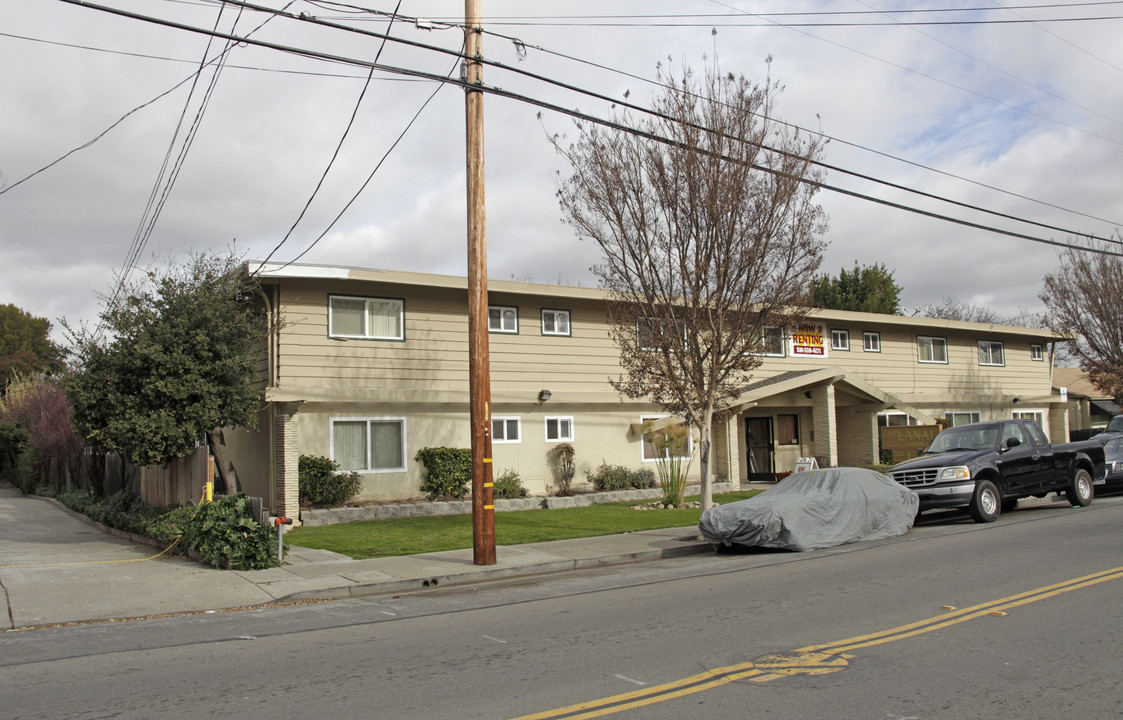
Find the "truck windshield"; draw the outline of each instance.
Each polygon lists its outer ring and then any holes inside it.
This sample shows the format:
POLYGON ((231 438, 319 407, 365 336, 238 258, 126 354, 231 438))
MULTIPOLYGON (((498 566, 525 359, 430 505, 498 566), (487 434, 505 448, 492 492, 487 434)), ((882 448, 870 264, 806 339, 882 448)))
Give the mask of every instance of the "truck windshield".
POLYGON ((1107 431, 1116 432, 1123 432, 1123 415, 1112 418, 1107 427, 1107 431))
POLYGON ((940 453, 959 450, 983 450, 996 448, 999 426, 994 425, 978 427, 951 428, 938 433, 925 453, 940 453))

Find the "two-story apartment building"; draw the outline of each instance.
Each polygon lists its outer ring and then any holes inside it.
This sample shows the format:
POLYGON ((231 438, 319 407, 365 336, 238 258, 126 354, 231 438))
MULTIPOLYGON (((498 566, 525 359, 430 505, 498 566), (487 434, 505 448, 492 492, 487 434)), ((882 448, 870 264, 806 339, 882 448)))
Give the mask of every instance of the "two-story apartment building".
MULTIPOLYGON (((267 310, 281 320, 268 349, 265 407, 256 433, 228 433, 231 451, 247 489, 268 499, 274 513, 297 517, 297 460, 301 454, 328 456, 364 476, 364 499, 401 499, 419 496, 423 469, 414 457, 423 446, 469 447, 467 287, 466 278, 332 266, 267 264, 260 273, 267 310)), ((791 471, 799 457, 816 457, 821 465, 857 465, 877 462, 879 424, 932 423, 937 416, 958 423, 1012 416, 1034 417, 1055 437, 1066 437, 1065 403, 1051 393, 1052 344, 1060 339, 1048 330, 875 314, 821 310, 805 326, 770 330, 767 356, 728 415, 714 422, 713 475, 733 482, 791 471)), ((643 437, 643 422, 664 417, 657 405, 622 398, 607 382, 620 374, 618 352, 609 336, 602 290, 519 282, 489 281, 492 437, 495 473, 515 468, 532 494, 548 492, 552 481, 547 454, 557 443, 570 442, 576 450, 577 483, 602 462, 637 467, 656 461, 657 449, 643 437)))

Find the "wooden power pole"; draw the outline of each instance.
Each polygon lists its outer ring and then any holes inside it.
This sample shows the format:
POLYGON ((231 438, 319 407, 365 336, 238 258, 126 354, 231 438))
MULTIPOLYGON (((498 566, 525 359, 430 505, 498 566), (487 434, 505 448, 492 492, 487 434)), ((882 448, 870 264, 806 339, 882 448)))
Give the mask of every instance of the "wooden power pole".
POLYGON ((490 385, 484 184, 483 95, 476 85, 482 84, 482 41, 481 0, 465 0, 465 43, 466 65, 467 209, 468 273, 469 379, 472 476, 473 548, 475 565, 491 565, 496 563, 493 478, 491 450, 490 385))

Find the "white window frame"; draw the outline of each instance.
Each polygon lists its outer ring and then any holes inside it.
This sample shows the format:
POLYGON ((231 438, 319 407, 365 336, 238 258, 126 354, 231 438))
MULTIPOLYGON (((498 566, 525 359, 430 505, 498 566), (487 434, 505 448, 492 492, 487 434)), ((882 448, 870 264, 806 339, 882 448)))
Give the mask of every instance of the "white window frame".
POLYGON ((881 343, 880 332, 876 331, 863 331, 863 348, 864 352, 881 353, 881 343))
POLYGON ((1001 367, 1005 366, 1005 362, 1004 343, 1000 341, 984 340, 977 340, 979 366, 1001 367), (996 346, 998 351, 999 358, 998 362, 994 360, 996 346), (984 362, 984 352, 988 359, 984 362))
POLYGON ((960 425, 963 425, 981 422, 981 411, 946 411, 943 416, 950 421, 952 427, 960 425), (957 416, 962 416, 964 415, 969 416, 966 422, 956 423, 954 418, 957 416))
MULTIPOLYGON (((644 334, 641 330, 641 325, 650 328, 651 339, 654 339, 655 333, 655 328, 659 325, 665 326, 669 323, 665 319, 659 318, 655 318, 641 317, 636 319, 636 337, 637 347, 641 350, 647 352, 656 351, 660 349, 658 346, 648 346, 644 344, 644 334)), ((681 332, 680 345, 685 347, 686 341, 686 326, 679 321, 674 322, 681 332)), ((677 349, 673 346, 668 349, 673 352, 677 349)))
POLYGON ((786 344, 787 334, 783 327, 775 326, 768 326, 763 328, 762 333, 761 344, 762 350, 761 355, 767 357, 786 357, 786 344), (779 333, 779 352, 769 352, 769 333, 779 333))
POLYGON ((850 351, 849 331, 844 329, 831 329, 831 349, 838 351, 850 351))
POLYGON ((918 426, 922 423, 919 420, 904 412, 898 411, 884 411, 878 413, 879 423, 879 427, 895 427, 918 426), (895 425, 889 422, 889 417, 905 417, 907 422, 903 425, 895 425), (881 425, 880 418, 885 418, 885 425, 881 425))
POLYGON ((1043 362, 1044 360, 1044 352, 1042 344, 1034 343, 1030 345, 1030 356, 1032 361, 1043 362))
POLYGON ((572 416, 546 416, 544 420, 544 430, 546 442, 574 442, 574 420, 572 416), (551 437, 550 430, 550 425, 551 421, 555 421, 556 431, 556 436, 551 437), (568 424, 568 434, 563 434, 562 427, 563 422, 568 424))
MULTIPOLYGON (((684 449, 687 453, 677 458, 685 460, 693 457, 693 441, 692 432, 687 424, 687 437, 684 449)), ((641 438, 641 461, 645 463, 652 462, 657 462, 664 459, 671 459, 675 457, 667 455, 665 458, 655 457, 647 457, 646 449, 647 445, 646 439, 641 438)), ((662 416, 641 416, 641 425, 648 422, 657 422, 671 416, 664 415, 662 416)))
POLYGON ((570 310, 566 309, 541 308, 541 331, 543 336, 549 336, 572 337, 572 314, 570 310), (558 331, 558 317, 565 317, 565 331, 558 331), (547 330, 547 314, 552 315, 554 330, 547 330))
POLYGON ((491 419, 492 444, 513 444, 522 442, 521 418, 517 416, 493 416, 491 419), (508 437, 509 433, 509 427, 513 421, 514 424, 516 436, 513 440, 508 437), (502 423, 503 431, 503 437, 501 438, 494 428, 497 422, 502 423))
POLYGON ((328 295, 328 329, 329 337, 392 341, 405 341, 404 299, 398 298, 370 297, 339 295, 328 295), (364 328, 362 334, 354 334, 335 332, 334 323, 334 303, 339 300, 364 303, 363 318, 363 324, 364 328), (392 305, 396 304, 398 311, 397 325, 399 332, 395 335, 377 335, 373 333, 369 323, 371 303, 387 303, 392 305))
POLYGON ((1027 409, 1029 410, 1018 410, 1012 411, 1011 416, 1012 419, 1034 420, 1040 428, 1045 428, 1045 410, 1027 409))
POLYGON ((946 337, 934 336, 917 336, 917 352, 918 362, 929 364, 948 364, 948 346, 946 337), (924 359, 922 350, 926 340, 927 342, 932 359, 924 359), (936 359, 936 350, 938 343, 942 344, 943 352, 943 359, 936 359))
POLYGON ((335 442, 335 430, 336 424, 345 422, 349 423, 362 422, 366 423, 366 439, 365 444, 366 468, 341 468, 342 470, 349 471, 353 470, 362 474, 396 473, 406 471, 407 422, 405 417, 354 417, 340 416, 329 418, 329 446, 331 450, 331 459, 336 461, 335 442), (395 467, 371 468, 371 423, 380 423, 395 422, 400 426, 400 440, 401 466, 395 467))
POLYGON ((517 306, 494 305, 489 305, 488 310, 488 331, 492 334, 518 334, 519 330, 519 312, 517 306), (507 327, 507 312, 512 312, 513 322, 513 327, 507 327), (493 323, 492 312, 498 311, 499 324, 497 326, 493 323))

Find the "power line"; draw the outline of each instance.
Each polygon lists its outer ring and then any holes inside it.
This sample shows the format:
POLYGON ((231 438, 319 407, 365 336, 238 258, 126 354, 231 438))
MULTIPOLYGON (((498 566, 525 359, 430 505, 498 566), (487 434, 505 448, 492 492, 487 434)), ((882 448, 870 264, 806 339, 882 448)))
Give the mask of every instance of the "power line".
MULTIPOLYGON (((199 34, 212 34, 217 37, 299 55, 366 67, 375 67, 384 71, 467 87, 467 82, 437 76, 426 72, 379 64, 332 54, 216 32, 113 8, 107 8, 82 0, 60 0, 68 3, 97 9, 123 16, 176 28, 199 34)), ((1055 246, 1114 255, 1123 255, 1111 251, 1088 248, 984 225, 912 207, 823 183, 813 183, 818 187, 890 207, 925 216, 1012 237, 1055 246)), ((579 119, 630 132, 638 131, 610 121, 488 85, 471 85, 487 93, 520 101, 579 119)), ((460 57, 461 53, 402 39, 405 44, 424 47, 460 57)), ((1092 237, 1104 241, 1117 243, 1121 241, 1093 236, 1074 231, 1063 231, 1076 236, 1092 237)), ((588 91, 544 78, 554 84, 588 95, 588 91)), ((302 16, 296 19, 332 26, 332 24, 302 16)), ((507 65, 482 59, 483 63, 510 70, 507 65)), ((261 9, 248 3, 226 0, 230 4, 261 9)), ((343 27, 349 31, 381 37, 376 33, 343 27)), ((265 8, 265 11, 292 18, 289 14, 265 8)), ((766 172, 775 173, 772 169, 761 166, 755 168, 766 172)), ((1031 224, 1038 224, 1010 216, 1014 220, 1031 224)), ((638 111, 651 112, 646 109, 636 107, 638 111)), ((531 73, 521 73, 533 77, 538 77, 531 73)), ((932 196, 945 202, 955 202, 932 196)))

